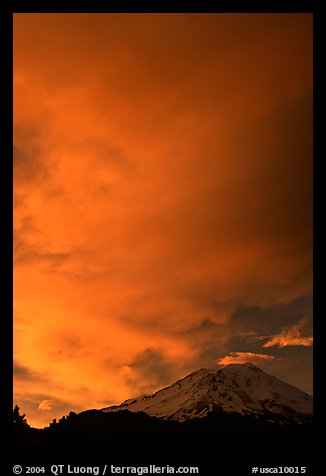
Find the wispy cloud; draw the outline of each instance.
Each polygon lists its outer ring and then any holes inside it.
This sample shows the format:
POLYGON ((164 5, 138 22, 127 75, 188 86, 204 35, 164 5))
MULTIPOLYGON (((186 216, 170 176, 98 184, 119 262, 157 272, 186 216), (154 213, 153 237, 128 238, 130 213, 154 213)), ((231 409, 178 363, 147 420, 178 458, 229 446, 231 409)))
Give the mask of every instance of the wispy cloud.
POLYGON ((263 344, 264 349, 265 348, 276 346, 280 348, 284 347, 293 346, 301 346, 308 347, 312 346, 313 342, 312 329, 312 323, 310 317, 305 317, 294 325, 283 330, 278 334, 271 336, 267 342, 263 344))
POLYGON ((248 362, 254 363, 258 363, 262 361, 268 361, 278 359, 274 356, 269 354, 262 354, 250 352, 233 352, 217 360, 217 363, 221 365, 236 364, 242 364, 248 362))
POLYGON ((53 407, 54 401, 55 400, 43 400, 38 406, 38 410, 43 411, 51 411, 53 407))

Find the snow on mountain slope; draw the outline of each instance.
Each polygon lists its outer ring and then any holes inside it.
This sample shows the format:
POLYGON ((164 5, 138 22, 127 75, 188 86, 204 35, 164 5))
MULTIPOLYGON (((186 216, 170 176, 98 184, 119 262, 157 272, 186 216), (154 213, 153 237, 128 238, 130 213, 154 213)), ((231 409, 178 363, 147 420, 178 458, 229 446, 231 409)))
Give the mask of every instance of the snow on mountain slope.
POLYGON ((120 405, 111 406, 101 410, 105 412, 112 412, 122 410, 137 412, 142 411, 157 418, 183 420, 196 417, 203 417, 214 411, 223 411, 228 413, 249 414, 260 414, 271 412, 285 416, 302 415, 312 415, 312 397, 300 390, 272 376, 250 363, 244 364, 231 364, 215 369, 201 369, 192 373, 171 385, 151 395, 144 395, 140 397, 126 400, 120 405))

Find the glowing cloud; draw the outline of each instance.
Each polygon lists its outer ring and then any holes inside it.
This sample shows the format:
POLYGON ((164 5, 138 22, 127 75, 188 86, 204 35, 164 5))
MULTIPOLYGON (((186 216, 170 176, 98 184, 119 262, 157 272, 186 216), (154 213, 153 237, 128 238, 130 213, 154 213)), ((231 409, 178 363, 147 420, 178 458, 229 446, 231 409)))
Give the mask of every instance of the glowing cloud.
POLYGON ((217 363, 221 365, 236 364, 243 364, 247 362, 256 363, 260 361, 273 360, 278 359, 275 356, 267 354, 261 354, 250 352, 232 352, 222 358, 218 359, 217 363))
POLYGON ((280 348, 290 346, 301 346, 308 347, 312 346, 313 342, 312 331, 309 318, 304 318, 293 326, 280 332, 280 333, 273 336, 263 345, 264 348, 268 348, 273 346, 277 346, 280 348))
POLYGON ((48 411, 52 410, 52 409, 54 402, 53 400, 45 400, 41 402, 38 407, 38 410, 43 411, 48 411))

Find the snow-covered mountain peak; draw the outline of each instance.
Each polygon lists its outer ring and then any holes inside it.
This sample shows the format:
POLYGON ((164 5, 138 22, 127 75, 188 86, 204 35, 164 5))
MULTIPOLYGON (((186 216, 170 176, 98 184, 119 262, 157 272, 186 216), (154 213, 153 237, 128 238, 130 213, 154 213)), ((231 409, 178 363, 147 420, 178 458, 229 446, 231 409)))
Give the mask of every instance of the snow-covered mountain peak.
POLYGON ((254 365, 248 362, 244 364, 228 364, 215 369, 200 369, 193 372, 169 386, 162 389, 151 395, 143 395, 137 398, 127 400, 120 405, 111 406, 102 410, 108 412, 123 410, 128 410, 136 412, 142 411, 158 418, 183 420, 196 417, 204 417, 212 412, 219 412, 244 414, 261 414, 272 413, 286 416, 305 415, 312 415, 312 397, 298 389, 270 375, 254 365))

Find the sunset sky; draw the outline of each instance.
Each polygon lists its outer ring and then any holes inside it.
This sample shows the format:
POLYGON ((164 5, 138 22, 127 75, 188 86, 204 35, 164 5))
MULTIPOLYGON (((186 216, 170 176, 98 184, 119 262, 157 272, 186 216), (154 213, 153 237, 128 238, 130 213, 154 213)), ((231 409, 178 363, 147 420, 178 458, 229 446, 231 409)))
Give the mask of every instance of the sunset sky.
POLYGON ((224 363, 248 361, 312 394, 312 14, 14 14, 14 399, 33 426, 42 426, 72 410, 100 408, 143 393, 150 393, 201 367, 215 367, 224 363))

